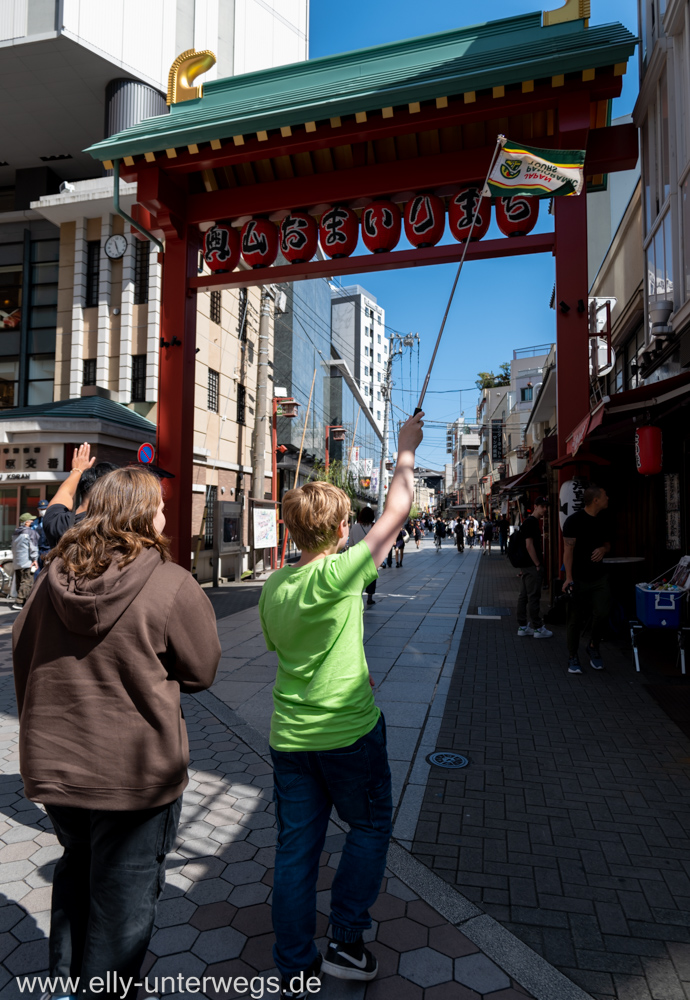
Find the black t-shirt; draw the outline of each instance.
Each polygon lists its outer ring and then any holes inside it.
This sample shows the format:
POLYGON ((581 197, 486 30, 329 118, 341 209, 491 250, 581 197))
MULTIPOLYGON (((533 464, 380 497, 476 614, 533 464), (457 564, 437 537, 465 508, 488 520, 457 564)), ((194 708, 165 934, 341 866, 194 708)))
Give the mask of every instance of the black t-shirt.
POLYGON ((47 541, 52 549, 57 544, 64 533, 75 524, 80 522, 86 515, 85 511, 79 514, 75 515, 73 511, 61 504, 53 504, 47 508, 43 517, 42 527, 47 541))
MULTIPOLYGON (((526 541, 531 538, 534 543, 535 552, 539 563, 543 563, 541 526, 540 528, 539 519, 530 514, 524 521, 520 528, 522 538, 526 541)), ((532 557, 528 553, 525 566, 535 565, 532 557)))
POLYGON ((601 561, 593 563, 591 559, 592 552, 609 541, 609 531, 606 519, 600 514, 596 516, 589 515, 585 510, 581 509, 567 518, 564 524, 562 532, 564 538, 574 538, 576 541, 573 558, 573 580, 591 580, 600 577, 606 572, 606 568, 601 561))

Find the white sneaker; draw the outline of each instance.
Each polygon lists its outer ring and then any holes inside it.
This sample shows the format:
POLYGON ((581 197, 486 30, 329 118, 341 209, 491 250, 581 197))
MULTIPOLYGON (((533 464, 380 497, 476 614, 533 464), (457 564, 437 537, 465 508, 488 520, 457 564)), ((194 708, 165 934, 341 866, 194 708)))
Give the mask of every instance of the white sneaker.
POLYGON ((534 636, 535 632, 529 625, 518 626, 517 636, 534 636))
POLYGON ((535 639, 552 637, 553 633, 547 629, 543 626, 533 631, 533 636, 535 639))

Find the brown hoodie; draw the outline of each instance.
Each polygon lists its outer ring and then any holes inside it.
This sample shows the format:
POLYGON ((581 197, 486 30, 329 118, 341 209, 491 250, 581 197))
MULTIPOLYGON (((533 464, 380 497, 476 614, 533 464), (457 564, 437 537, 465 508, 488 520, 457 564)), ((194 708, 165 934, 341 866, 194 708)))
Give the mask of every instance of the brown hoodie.
POLYGON ((108 810, 138 810, 175 801, 187 784, 188 740, 180 705, 180 691, 195 692, 208 688, 214 679, 221 652, 213 609, 202 589, 187 571, 162 559, 155 549, 147 549, 121 571, 114 562, 100 578, 90 580, 65 573, 62 560, 54 559, 42 574, 13 628, 14 673, 20 724, 20 767, 27 798, 49 804, 108 810))

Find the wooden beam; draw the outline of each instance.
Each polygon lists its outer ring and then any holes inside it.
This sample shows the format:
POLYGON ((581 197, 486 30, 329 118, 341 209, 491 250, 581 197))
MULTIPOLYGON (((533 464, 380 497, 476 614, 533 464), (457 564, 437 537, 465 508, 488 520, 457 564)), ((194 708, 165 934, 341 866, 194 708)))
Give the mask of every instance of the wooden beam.
MULTIPOLYGON (((464 246, 456 242, 429 248, 406 250, 321 261, 317 260, 298 265, 285 265, 254 270, 238 270, 228 274, 204 274, 191 277, 188 282, 189 288, 197 290, 216 290, 224 288, 252 287, 275 282, 297 281, 339 275, 345 276, 368 272, 459 262, 464 246)), ((551 232, 542 234, 492 240, 482 240, 471 243, 467 252, 467 261, 491 259, 499 257, 540 253, 553 253, 555 235, 551 232)))

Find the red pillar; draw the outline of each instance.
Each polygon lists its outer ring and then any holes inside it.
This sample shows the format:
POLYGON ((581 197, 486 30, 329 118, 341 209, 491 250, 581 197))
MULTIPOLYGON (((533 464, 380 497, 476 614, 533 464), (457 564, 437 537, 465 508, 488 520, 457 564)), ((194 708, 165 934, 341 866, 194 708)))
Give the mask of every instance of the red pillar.
MULTIPOLYGON (((587 209, 585 190, 578 196, 554 198, 556 274, 555 291, 557 353, 557 396, 558 452, 560 458, 566 454, 566 438, 589 411, 590 384, 589 379, 587 231, 587 209), (569 307, 568 311, 562 310, 561 302, 569 307), (584 307, 582 311, 577 308, 580 302, 584 307)), ((567 95, 559 104, 560 147, 564 149, 586 149, 590 118, 588 94, 567 95)))
POLYGON ((181 236, 167 234, 163 266, 161 320, 161 342, 169 344, 160 348, 159 386, 157 418, 158 460, 162 468, 174 473, 175 478, 165 483, 166 534, 171 538, 174 559, 184 568, 190 568, 192 540, 192 495, 196 320, 196 291, 187 288, 188 278, 197 273, 199 238, 196 228, 183 226, 181 236))

